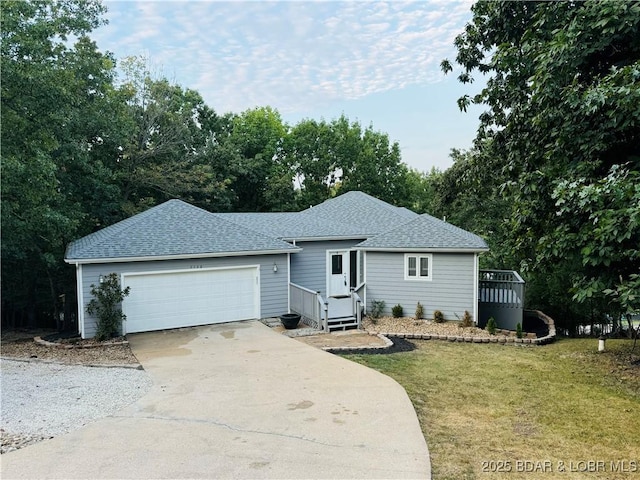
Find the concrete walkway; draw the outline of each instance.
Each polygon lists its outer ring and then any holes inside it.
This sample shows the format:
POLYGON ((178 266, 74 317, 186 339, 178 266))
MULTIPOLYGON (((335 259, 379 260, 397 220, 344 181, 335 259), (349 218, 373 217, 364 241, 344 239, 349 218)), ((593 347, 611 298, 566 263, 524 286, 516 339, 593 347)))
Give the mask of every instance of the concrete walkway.
POLYGON ((124 410, 71 433, 1 456, 1 478, 419 478, 430 478, 429 453, 413 408, 405 392, 395 381, 377 372, 280 335, 258 322, 243 322, 187 329, 130 335, 131 348, 155 382, 150 393, 124 410))

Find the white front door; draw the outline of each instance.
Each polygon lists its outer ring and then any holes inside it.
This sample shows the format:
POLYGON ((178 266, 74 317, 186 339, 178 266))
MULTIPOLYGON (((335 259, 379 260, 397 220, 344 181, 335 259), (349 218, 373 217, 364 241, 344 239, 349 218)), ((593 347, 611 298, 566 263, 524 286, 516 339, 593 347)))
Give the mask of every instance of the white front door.
POLYGON ((347 296, 350 294, 349 281, 349 251, 346 250, 342 251, 328 251, 328 263, 327 267, 328 271, 328 297, 334 297, 347 296))

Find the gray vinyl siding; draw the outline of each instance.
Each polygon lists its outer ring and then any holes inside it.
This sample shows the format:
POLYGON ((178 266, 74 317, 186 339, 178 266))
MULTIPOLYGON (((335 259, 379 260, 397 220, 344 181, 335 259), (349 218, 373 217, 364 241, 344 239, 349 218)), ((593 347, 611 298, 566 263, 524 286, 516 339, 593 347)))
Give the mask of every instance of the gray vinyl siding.
POLYGON ((236 257, 191 259, 100 264, 88 264, 82 265, 82 287, 85 331, 84 335, 86 339, 95 336, 96 328, 96 319, 86 312, 86 307, 91 298, 91 284, 98 285, 100 275, 129 273, 180 270, 187 270, 191 268, 212 268, 260 265, 260 314, 262 318, 273 317, 288 312, 288 263, 286 253, 277 255, 271 255, 236 257), (273 268, 274 261, 278 268, 278 272, 274 273, 273 268))
POLYGON ((312 290, 317 292, 319 291, 323 297, 326 297, 326 250, 335 250, 350 249, 363 240, 336 240, 334 241, 300 242, 296 242, 296 246, 301 247, 302 251, 291 255, 291 282, 312 290))
POLYGON ((366 255, 366 291, 367 309, 371 309, 372 300, 383 300, 385 304, 384 315, 391 315, 391 308, 397 304, 402 305, 405 316, 414 316, 418 300, 424 306, 425 318, 432 319, 434 310, 442 311, 446 320, 460 320, 466 309, 472 316, 474 311, 474 254, 456 254, 432 253, 432 281, 404 280, 404 269, 405 253, 375 252, 368 251, 366 255))

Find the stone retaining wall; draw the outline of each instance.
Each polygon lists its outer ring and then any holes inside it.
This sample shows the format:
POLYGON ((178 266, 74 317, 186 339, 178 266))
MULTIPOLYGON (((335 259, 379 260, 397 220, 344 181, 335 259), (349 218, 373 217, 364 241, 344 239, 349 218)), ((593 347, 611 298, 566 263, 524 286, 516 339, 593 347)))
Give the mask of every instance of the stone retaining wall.
POLYGON ((50 342, 45 340, 38 336, 34 337, 34 342, 41 345, 52 348, 71 349, 90 348, 105 347, 125 345, 130 344, 127 340, 115 342, 89 343, 80 343, 76 344, 72 343, 50 342))
POLYGON ((548 326, 549 332, 546 336, 537 338, 531 338, 528 336, 524 338, 518 338, 514 336, 502 336, 478 337, 455 335, 422 334, 410 333, 383 333, 384 336, 393 338, 394 337, 408 339, 435 340, 442 340, 452 342, 471 343, 529 344, 538 345, 542 345, 550 343, 555 340, 556 334, 555 324, 552 318, 537 310, 529 310, 528 312, 534 314, 548 326))

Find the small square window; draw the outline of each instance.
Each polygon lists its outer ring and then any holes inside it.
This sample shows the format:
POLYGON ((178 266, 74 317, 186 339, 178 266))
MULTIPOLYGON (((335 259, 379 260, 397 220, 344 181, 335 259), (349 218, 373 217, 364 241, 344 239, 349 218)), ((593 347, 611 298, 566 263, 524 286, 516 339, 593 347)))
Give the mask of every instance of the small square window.
POLYGON ((405 280, 414 280, 431 281, 431 270, 432 254, 427 254, 419 255, 405 254, 405 280))

